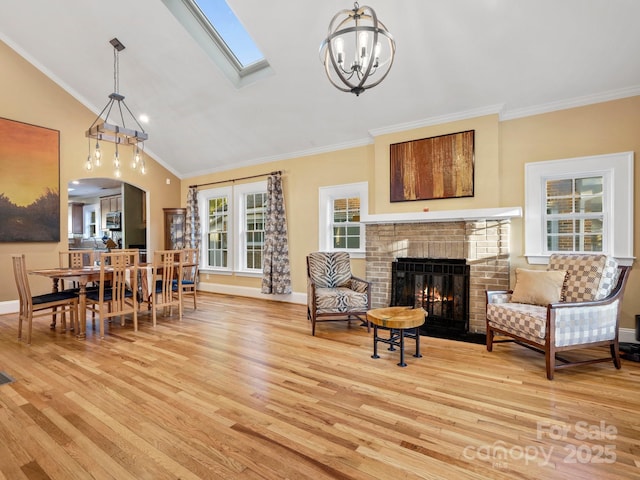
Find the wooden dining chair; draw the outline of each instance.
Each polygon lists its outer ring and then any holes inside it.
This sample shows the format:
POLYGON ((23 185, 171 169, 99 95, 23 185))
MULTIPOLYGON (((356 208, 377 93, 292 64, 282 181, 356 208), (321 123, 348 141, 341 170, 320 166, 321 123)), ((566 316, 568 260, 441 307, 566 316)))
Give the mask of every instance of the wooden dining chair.
POLYGON ((162 309, 163 315, 172 315, 173 307, 178 307, 179 319, 182 320, 182 287, 181 289, 182 265, 180 262, 181 255, 179 250, 161 250, 154 252, 153 273, 153 281, 150 289, 151 293, 151 303, 153 326, 155 327, 157 323, 157 311, 162 309), (177 279, 178 290, 176 296, 173 291, 174 279, 177 279))
POLYGON ((100 253, 100 268, 99 287, 96 291, 87 292, 87 303, 96 311, 99 321, 100 338, 104 338, 105 322, 115 317, 120 318, 121 325, 125 326, 125 315, 132 315, 134 331, 138 330, 137 314, 138 310, 137 289, 138 283, 138 257, 130 252, 117 251, 109 253, 100 253))
POLYGON ((96 251, 89 249, 81 249, 79 250, 73 250, 59 251, 59 266, 62 268, 81 268, 85 266, 90 266, 94 264, 96 251))
POLYGON ((139 249, 135 248, 130 248, 126 249, 121 249, 117 251, 127 255, 127 260, 128 264, 132 264, 135 260, 135 263, 139 265, 140 263, 140 256, 139 249))
MULTIPOLYGON (((72 323, 76 326, 78 315, 78 297, 77 293, 69 292, 56 292, 33 296, 32 297, 27 274, 25 255, 12 255, 14 275, 19 297, 20 310, 19 308, 18 340, 22 338, 23 322, 27 322, 27 336, 26 341, 29 346, 31 343, 33 318, 44 316, 54 315, 54 324, 55 322, 55 316, 59 314, 70 313, 72 323)), ((66 331, 66 322, 65 317, 62 317, 61 327, 63 331, 66 331)))
MULTIPOLYGON (((181 288, 182 300, 184 303, 185 297, 189 297, 189 296, 193 298, 193 308, 197 310, 197 286, 199 270, 199 254, 198 249, 186 248, 181 250, 180 260, 182 265, 182 277, 181 288)), ((173 287, 174 295, 177 295, 179 286, 176 278, 173 283, 173 287)))
MULTIPOLYGON (((81 249, 77 250, 68 250, 59 252, 59 268, 80 268, 94 265, 96 256, 95 250, 87 249, 81 249)), ((79 291, 79 282, 73 281, 66 283, 64 279, 60 279, 59 284, 59 291, 64 291, 78 293, 79 291)), ((65 314, 63 311, 62 316, 62 321, 65 322, 65 314)), ((94 285, 91 285, 86 288, 98 288, 94 285)), ((55 325, 55 317, 54 315, 53 325, 55 325)))

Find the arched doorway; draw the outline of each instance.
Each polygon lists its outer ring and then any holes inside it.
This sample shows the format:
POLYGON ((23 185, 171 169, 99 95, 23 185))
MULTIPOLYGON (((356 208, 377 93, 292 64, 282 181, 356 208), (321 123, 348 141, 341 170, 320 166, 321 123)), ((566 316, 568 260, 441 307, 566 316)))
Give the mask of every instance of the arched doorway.
POLYGON ((135 186, 119 180, 104 178, 91 178, 71 181, 68 185, 69 219, 69 248, 88 248, 105 250, 108 242, 110 246, 116 245, 120 248, 137 248, 146 253, 147 238, 146 192, 135 186))

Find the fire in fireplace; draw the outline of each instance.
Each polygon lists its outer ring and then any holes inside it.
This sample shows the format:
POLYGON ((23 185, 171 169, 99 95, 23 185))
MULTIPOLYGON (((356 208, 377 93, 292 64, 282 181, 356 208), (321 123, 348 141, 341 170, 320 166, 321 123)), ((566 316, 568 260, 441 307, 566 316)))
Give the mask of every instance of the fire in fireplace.
POLYGON ((449 338, 460 339, 468 334, 469 324, 469 290, 470 268, 465 259, 402 258, 397 258, 392 265, 392 281, 391 306, 402 306, 423 307, 428 314, 427 320, 421 328, 421 334, 449 338))

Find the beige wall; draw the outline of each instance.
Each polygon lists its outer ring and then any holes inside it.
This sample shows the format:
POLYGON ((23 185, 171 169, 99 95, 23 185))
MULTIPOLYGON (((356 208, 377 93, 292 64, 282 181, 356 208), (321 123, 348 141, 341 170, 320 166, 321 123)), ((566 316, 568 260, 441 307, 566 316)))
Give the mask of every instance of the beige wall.
MULTIPOLYGON (((80 178, 101 177, 113 178, 113 171, 105 166, 89 175, 83 167, 88 153, 88 144, 84 133, 97 115, 87 109, 2 42, 0 42, 0 63, 2 70, 0 77, 0 117, 53 129, 60 131, 60 198, 61 208, 60 243, 0 243, 0 273, 6 280, 5 287, 0 292, 0 302, 17 299, 12 270, 10 254, 24 252, 27 256, 27 266, 31 269, 58 265, 58 251, 67 249, 67 186, 69 181, 80 178)), ((149 250, 163 248, 163 207, 175 207, 180 205, 180 182, 177 177, 147 156, 146 158, 148 173, 143 176, 130 170, 126 164, 122 170, 122 180, 148 192, 148 206, 149 250), (167 177, 171 182, 170 186, 166 184, 167 177)), ((33 293, 44 293, 52 287, 49 280, 32 276, 31 281, 33 293)), ((113 157, 113 146, 103 142, 102 146, 106 159, 113 157)), ((106 104, 110 92, 104 91, 106 104)))
MULTIPOLYGON (((524 163, 624 151, 640 152, 640 96, 626 99, 501 122, 496 114, 378 136, 371 145, 292 159, 179 180, 158 164, 149 160, 150 173, 143 178, 125 170, 123 179, 149 192, 151 250, 162 247, 163 207, 185 206, 188 185, 218 181, 282 170, 288 219, 289 241, 293 291, 299 293, 306 292, 305 256, 318 248, 318 187, 365 181, 369 182, 370 213, 389 213, 419 211, 427 207, 432 211, 477 208, 524 206, 524 163), (475 129, 475 197, 455 199, 389 203, 389 144, 461 131, 475 129), (168 177, 172 185, 165 184, 168 177)), ((6 46, 0 42, 0 63, 4 67, 0 80, 0 116, 59 130, 61 134, 61 204, 67 206, 66 186, 69 180, 86 176, 82 167, 88 151, 84 132, 95 116, 6 46)), ((66 243, 67 216, 61 215, 61 244, 0 244, 0 272, 7 278, 12 278, 9 253, 27 252, 31 268, 50 265, 56 261, 55 252, 66 243)), ((622 327, 634 328, 634 314, 640 313, 640 299, 633 294, 640 286, 640 274, 635 269, 631 275, 623 307, 622 327)), ((261 284, 259 279, 232 275, 224 276, 204 273, 203 283, 256 288, 261 284)), ((512 268, 525 264, 522 219, 512 221, 511 241, 513 251, 512 268)), ((11 287, 0 292, 0 301, 17 298, 11 281, 11 287)), ((354 272, 362 277, 365 273, 364 260, 354 260, 354 272)), ((634 252, 640 245, 640 234, 636 221, 634 252)), ((639 171, 636 167, 635 184, 640 186, 639 171)), ((640 210, 636 207, 636 219, 640 210)))
MULTIPOLYGON (((640 96, 502 122, 501 127, 501 197, 504 205, 524 205, 524 164, 530 162, 561 159, 627 151, 635 151, 634 194, 634 256, 640 252, 640 213, 637 190, 640 185, 640 170, 637 166, 640 154, 640 96)), ((635 261, 623 301, 622 328, 635 328, 635 315, 640 313, 640 298, 634 293, 640 291, 640 273, 635 261)), ((525 265, 523 221, 512 222, 512 268, 525 265)))
MULTIPOLYGON (((369 181, 369 213, 392 213, 418 211, 428 207, 431 211, 501 207, 524 206, 524 165, 528 162, 550 160, 631 150, 640 153, 640 96, 626 99, 501 122, 497 114, 378 136, 371 146, 294 159, 194 178, 183 183, 182 198, 186 198, 187 185, 257 174, 277 169, 283 169, 288 221, 293 291, 304 292, 306 288, 305 255, 318 248, 318 188, 322 186, 369 181), (469 198, 391 203, 389 199, 389 144, 461 131, 475 129, 475 181, 474 196, 469 198)), ((511 228, 512 268, 525 265, 523 219, 513 219, 511 228)), ((627 294, 623 306, 622 327, 635 328, 634 315, 640 312, 640 298, 627 294)), ((204 282, 260 287, 259 279, 211 275, 204 282)), ((631 275, 627 292, 638 291, 640 274, 634 270, 631 275)), ((354 269, 358 275, 364 275, 364 261, 354 260, 354 269)), ((635 253, 640 246, 640 233, 635 225, 635 253)), ((639 172, 636 168, 636 185, 640 185, 639 172)), ((636 219, 640 210, 636 208, 636 219)))
MULTIPOLYGON (((183 182, 182 197, 185 204, 189 185, 206 183, 245 177, 279 170, 283 171, 283 186, 288 229, 292 290, 301 293, 306 292, 306 257, 308 253, 318 250, 318 233, 319 187, 368 181, 372 182, 370 175, 372 171, 373 145, 270 163, 191 178, 183 182)), ((260 288, 261 279, 235 275, 216 275, 203 272, 201 282, 208 283, 260 288)), ((353 271, 358 275, 364 277, 365 271, 364 260, 354 260, 353 271)), ((262 180, 258 178, 236 183, 237 184, 262 180)), ((213 186, 215 187, 232 185, 228 183, 213 186)), ((202 189, 212 188, 203 185, 202 189)))

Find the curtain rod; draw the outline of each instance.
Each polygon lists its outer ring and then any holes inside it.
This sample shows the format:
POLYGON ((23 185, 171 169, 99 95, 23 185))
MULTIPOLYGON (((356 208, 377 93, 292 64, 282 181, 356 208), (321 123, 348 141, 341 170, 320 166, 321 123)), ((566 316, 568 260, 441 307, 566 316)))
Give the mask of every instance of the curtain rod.
POLYGON ((195 188, 223 183, 233 182, 238 181, 256 178, 266 176, 278 174, 282 174, 282 171, 278 170, 279 171, 274 171, 267 173, 260 174, 249 176, 232 179, 206 183, 202 184, 198 184, 190 185, 189 188, 195 188))

